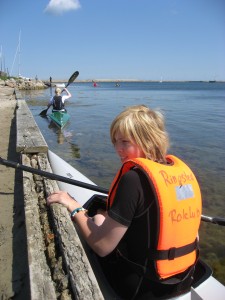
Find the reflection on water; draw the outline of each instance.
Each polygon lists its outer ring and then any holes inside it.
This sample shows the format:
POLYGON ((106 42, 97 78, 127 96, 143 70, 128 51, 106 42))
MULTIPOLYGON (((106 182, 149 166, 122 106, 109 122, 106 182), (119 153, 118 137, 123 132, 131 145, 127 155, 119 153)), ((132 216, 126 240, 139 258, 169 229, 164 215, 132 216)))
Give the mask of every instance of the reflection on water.
POLYGON ((58 136, 57 140, 58 144, 63 144, 65 139, 62 131, 60 130, 58 130, 58 136))
POLYGON ((70 144, 71 153, 72 157, 78 159, 81 157, 80 153, 80 149, 78 145, 73 142, 73 132, 71 131, 58 128, 52 120, 51 120, 48 126, 48 128, 52 130, 55 134, 57 138, 57 143, 60 145, 64 145, 62 144, 67 143, 69 146, 70 144))
POLYGON ((74 158, 80 158, 80 151, 79 147, 75 144, 71 144, 73 143, 69 144, 71 145, 72 154, 74 158))

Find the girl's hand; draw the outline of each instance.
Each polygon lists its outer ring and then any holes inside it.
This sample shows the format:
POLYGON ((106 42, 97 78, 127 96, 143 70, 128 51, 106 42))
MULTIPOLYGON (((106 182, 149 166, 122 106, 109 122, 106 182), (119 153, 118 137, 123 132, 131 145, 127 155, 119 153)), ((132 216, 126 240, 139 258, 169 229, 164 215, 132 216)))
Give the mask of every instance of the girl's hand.
POLYGON ((47 200, 47 204, 49 205, 53 203, 59 203, 63 205, 67 208, 69 212, 71 212, 75 209, 79 207, 80 207, 79 203, 66 192, 62 191, 58 191, 58 192, 53 193, 48 196, 47 200))

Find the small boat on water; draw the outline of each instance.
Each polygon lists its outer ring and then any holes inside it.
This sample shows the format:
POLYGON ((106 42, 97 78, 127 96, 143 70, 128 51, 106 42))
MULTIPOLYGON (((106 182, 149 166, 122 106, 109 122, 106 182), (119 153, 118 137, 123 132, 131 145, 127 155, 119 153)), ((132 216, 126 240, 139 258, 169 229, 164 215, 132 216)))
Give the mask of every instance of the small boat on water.
POLYGON ((49 117, 53 122, 53 123, 61 129, 66 125, 70 118, 70 115, 65 111, 53 111, 50 115, 49 113, 49 117))
MULTIPOLYGON (((78 184, 74 185, 66 183, 61 181, 57 181, 58 185, 60 189, 66 191, 73 197, 83 206, 90 211, 104 205, 105 198, 108 193, 102 189, 96 185, 89 179, 84 175, 50 150, 49 149, 48 154, 49 160, 54 174, 60 175, 83 183, 83 185, 78 186, 78 184)), ((191 291, 185 294, 184 294, 170 299, 189 300, 210 300, 214 299, 219 300, 225 299, 225 286, 213 277, 211 268, 202 261, 200 259, 196 266, 193 283, 191 289, 191 291)), ((93 269, 95 273, 95 270, 97 275, 96 277, 104 283, 104 294, 107 290, 107 296, 105 296, 105 299, 120 299, 109 286, 106 281, 107 280, 101 276, 105 276, 101 273, 99 276, 99 266, 96 265, 96 259, 93 265, 93 269)), ((204 220, 203 215, 201 220, 204 220)), ((93 256, 93 250, 92 252, 92 258, 93 256)))

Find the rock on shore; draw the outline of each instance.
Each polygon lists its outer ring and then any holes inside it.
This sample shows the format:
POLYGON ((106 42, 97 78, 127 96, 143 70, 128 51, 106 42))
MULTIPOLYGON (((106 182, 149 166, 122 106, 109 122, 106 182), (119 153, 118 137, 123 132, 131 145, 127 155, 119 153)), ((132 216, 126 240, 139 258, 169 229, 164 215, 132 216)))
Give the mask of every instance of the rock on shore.
POLYGON ((3 80, 0 79, 0 86, 7 86, 13 88, 15 88, 21 90, 28 90, 43 89, 48 88, 48 85, 42 81, 40 80, 36 80, 17 78, 19 79, 9 78, 11 79, 3 80))

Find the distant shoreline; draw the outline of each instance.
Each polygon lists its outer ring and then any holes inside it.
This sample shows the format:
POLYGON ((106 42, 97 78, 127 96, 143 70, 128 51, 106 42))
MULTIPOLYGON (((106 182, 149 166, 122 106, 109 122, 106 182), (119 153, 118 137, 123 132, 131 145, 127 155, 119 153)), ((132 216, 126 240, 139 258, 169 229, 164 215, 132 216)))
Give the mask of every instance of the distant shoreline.
MULTIPOLYGON (((88 80, 77 80, 74 82, 85 83, 91 83, 94 81, 99 83, 104 82, 120 83, 125 82, 146 82, 159 83, 163 83, 168 82, 166 83, 177 82, 184 82, 182 83, 189 82, 196 82, 220 83, 224 83, 225 81, 220 81, 208 80, 210 81, 204 80, 167 80, 163 81, 157 80, 147 80, 129 79, 94 79, 96 80, 90 79, 86 79, 88 80)), ((51 81, 53 82, 51 83, 65 83, 69 80, 67 79, 56 79, 51 81)), ((42 80, 45 81, 49 81, 47 80, 42 80)))

